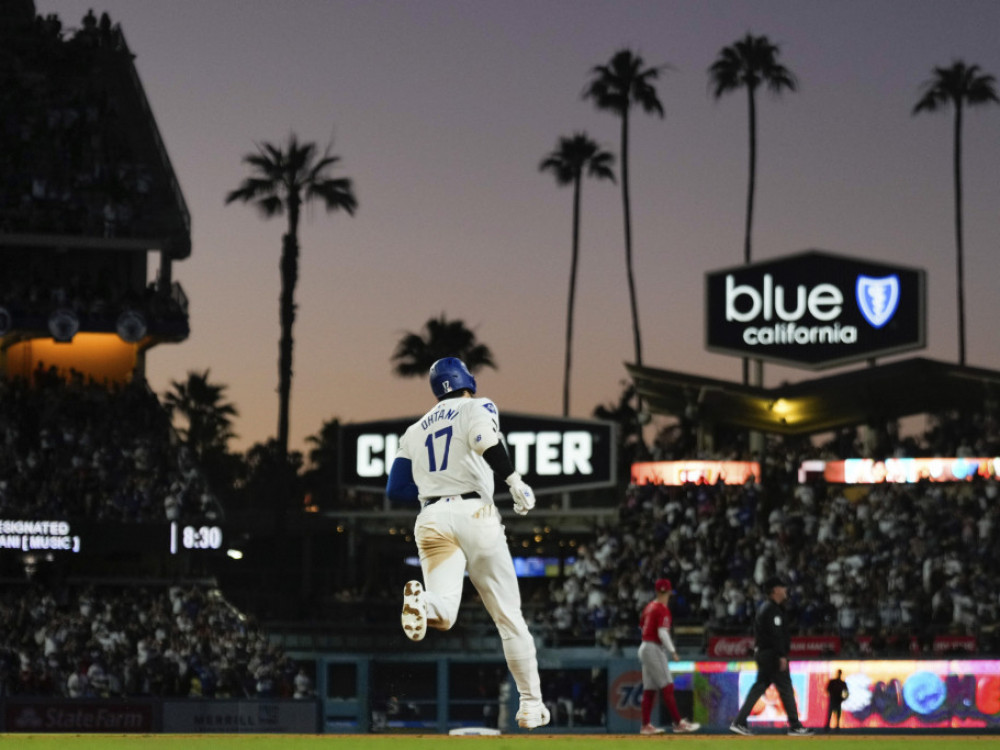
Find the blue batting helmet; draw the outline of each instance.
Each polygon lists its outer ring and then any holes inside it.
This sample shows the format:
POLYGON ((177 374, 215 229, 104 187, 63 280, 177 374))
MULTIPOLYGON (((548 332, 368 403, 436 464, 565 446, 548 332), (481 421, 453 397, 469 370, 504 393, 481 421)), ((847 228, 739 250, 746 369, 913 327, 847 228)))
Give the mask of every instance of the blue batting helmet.
POLYGON ((429 375, 431 388, 435 396, 440 399, 450 393, 463 389, 467 389, 476 394, 476 381, 463 361, 454 357, 447 357, 438 360, 430 367, 429 375))

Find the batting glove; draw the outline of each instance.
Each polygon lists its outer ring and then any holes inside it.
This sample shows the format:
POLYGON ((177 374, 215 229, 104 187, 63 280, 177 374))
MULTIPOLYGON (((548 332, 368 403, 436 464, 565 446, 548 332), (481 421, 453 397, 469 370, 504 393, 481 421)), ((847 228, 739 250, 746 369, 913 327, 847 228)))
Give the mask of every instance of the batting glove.
POLYGON ((519 473, 513 472, 505 480, 509 488, 513 501, 514 511, 519 515, 525 515, 535 507, 535 497, 533 491, 522 479, 519 473))

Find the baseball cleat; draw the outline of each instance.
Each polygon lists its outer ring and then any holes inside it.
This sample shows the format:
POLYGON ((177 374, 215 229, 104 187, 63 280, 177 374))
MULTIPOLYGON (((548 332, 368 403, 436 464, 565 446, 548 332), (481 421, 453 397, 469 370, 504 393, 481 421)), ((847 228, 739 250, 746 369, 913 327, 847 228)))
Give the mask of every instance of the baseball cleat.
POLYGON ((646 724, 641 727, 639 731, 640 735, 656 735, 665 733, 664 729, 657 727, 651 724, 646 724))
POLYGON ((698 731, 701 727, 701 723, 691 722, 683 718, 673 726, 673 733, 690 733, 698 731))
POLYGON ((424 600, 424 590, 422 585, 419 581, 411 580, 404 586, 404 599, 401 617, 402 628, 407 636, 413 641, 421 641, 425 636, 427 627, 426 604, 424 600))
POLYGON ((730 731, 741 735, 748 736, 752 736, 753 733, 746 724, 732 722, 729 728, 730 731))
POLYGON ((521 705, 515 717, 517 722, 518 726, 524 729, 532 729, 550 724, 550 712, 541 701, 537 701, 521 705))
POLYGON ((813 730, 801 725, 795 728, 790 728, 787 733, 790 736, 812 736, 815 734, 813 730))

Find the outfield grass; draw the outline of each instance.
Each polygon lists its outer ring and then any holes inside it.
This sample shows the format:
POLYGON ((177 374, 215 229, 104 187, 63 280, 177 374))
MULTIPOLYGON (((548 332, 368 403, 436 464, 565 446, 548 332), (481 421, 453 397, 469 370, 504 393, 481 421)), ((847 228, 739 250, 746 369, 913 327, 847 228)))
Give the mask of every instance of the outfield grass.
POLYGON ((439 747, 455 750, 609 750, 624 743, 633 748, 639 748, 641 743, 679 743, 684 750, 738 750, 744 747, 755 750, 780 744, 786 746, 801 743, 816 743, 819 750, 941 750, 969 747, 984 750, 1000 747, 1000 735, 847 735, 834 737, 821 735, 811 738, 798 738, 781 735, 760 735, 753 737, 739 737, 732 735, 701 735, 641 737, 637 735, 518 735, 494 737, 455 737, 440 735, 263 735, 237 734, 189 735, 173 734, 139 735, 8 734, 0 736, 0 745, 23 750, 199 750, 364 750, 432 750, 439 747))

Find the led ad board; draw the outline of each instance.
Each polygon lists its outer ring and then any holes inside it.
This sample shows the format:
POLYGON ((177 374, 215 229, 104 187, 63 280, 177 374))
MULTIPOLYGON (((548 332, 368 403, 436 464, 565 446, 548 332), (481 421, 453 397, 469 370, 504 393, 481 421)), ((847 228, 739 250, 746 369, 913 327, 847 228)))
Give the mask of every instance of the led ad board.
POLYGON ((724 461, 690 460, 688 461, 662 461, 633 463, 630 472, 632 485, 655 484, 673 486, 689 483, 714 484, 721 482, 725 484, 740 485, 750 480, 759 479, 761 475, 760 462, 746 461, 724 461))
MULTIPOLYGON (((568 419, 505 413, 500 416, 500 428, 514 467, 538 495, 576 489, 614 486, 616 479, 616 453, 615 424, 609 421, 568 419)), ((379 492, 383 491, 402 433, 419 417, 411 417, 385 421, 342 425, 340 440, 340 475, 343 487, 379 492)), ((497 488, 497 494, 506 489, 501 483, 497 488)))
POLYGON ((867 459, 850 459, 834 461, 810 460, 802 463, 798 472, 799 482, 804 483, 821 479, 830 483, 857 484, 938 482, 957 482, 977 479, 1000 479, 1000 457, 934 457, 930 458, 891 458, 883 460, 867 459))
MULTIPOLYGON (((1000 727, 1000 660, 875 660, 855 661, 792 661, 791 674, 800 719, 806 726, 821 726, 826 717, 827 704, 826 683, 840 669, 850 694, 843 704, 841 726, 845 729, 955 729, 1000 727)), ((701 662, 694 681, 696 722, 701 712, 713 724, 730 722, 757 676, 754 663, 715 662, 718 671, 705 671, 701 662)), ((772 687, 752 709, 748 724, 752 727, 786 727, 787 717, 776 693, 772 687)))
POLYGON ((706 349, 809 369, 821 369, 926 346, 925 271, 810 250, 788 257, 706 273, 706 349))
MULTIPOLYGON (((841 727, 869 731, 977 729, 1000 730, 1000 660, 963 659, 917 660, 823 660, 791 661, 790 671, 799 717, 806 726, 821 728, 826 719, 827 703, 826 685, 839 669, 850 693, 842 707, 841 727)), ((733 720, 757 675, 754 661, 720 661, 671 662, 679 702, 688 700, 684 693, 691 690, 691 717, 709 731, 725 732, 733 720)), ((608 714, 610 731, 633 732, 641 719, 642 675, 627 659, 609 669, 608 714)), ((773 686, 752 709, 748 723, 753 730, 785 732, 788 718, 773 686)))

